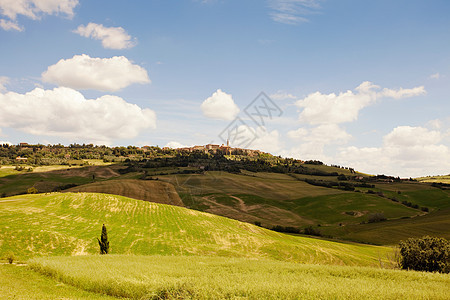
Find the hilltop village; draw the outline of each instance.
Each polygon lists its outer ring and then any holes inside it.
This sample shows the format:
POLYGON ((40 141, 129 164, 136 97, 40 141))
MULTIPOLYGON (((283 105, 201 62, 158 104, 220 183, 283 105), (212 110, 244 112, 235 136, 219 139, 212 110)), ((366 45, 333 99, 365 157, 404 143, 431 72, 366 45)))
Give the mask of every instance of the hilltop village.
MULTIPOLYGON (((255 150, 242 148, 234 148, 229 146, 229 141, 227 141, 227 145, 221 144, 222 145, 214 144, 209 144, 201 146, 197 146, 177 148, 173 149, 174 150, 180 152, 187 152, 192 153, 190 152, 200 151, 206 153, 210 153, 214 154, 219 153, 226 155, 238 155, 257 156, 261 154, 265 154, 266 153, 259 150, 255 150)), ((164 146, 163 150, 167 150, 172 149, 164 146)), ((148 146, 143 146, 146 147, 148 146)))

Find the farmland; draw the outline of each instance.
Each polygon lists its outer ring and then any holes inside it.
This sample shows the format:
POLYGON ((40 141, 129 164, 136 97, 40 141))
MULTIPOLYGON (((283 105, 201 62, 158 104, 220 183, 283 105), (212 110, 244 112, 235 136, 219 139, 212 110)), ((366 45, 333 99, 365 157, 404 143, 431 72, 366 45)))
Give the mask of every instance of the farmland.
POLYGON ((160 255, 201 255, 276 259, 296 262, 346 265, 379 266, 381 261, 388 264, 393 250, 387 247, 332 242, 318 239, 287 235, 271 231, 257 226, 218 216, 191 210, 185 208, 136 200, 119 196, 83 193, 57 193, 46 195, 27 195, 7 198, 0 202, 0 239, 2 243, 0 247, 0 254, 12 250, 21 260, 36 256, 59 255, 73 255, 94 254, 98 252, 97 237, 103 223, 107 225, 113 254, 160 255))

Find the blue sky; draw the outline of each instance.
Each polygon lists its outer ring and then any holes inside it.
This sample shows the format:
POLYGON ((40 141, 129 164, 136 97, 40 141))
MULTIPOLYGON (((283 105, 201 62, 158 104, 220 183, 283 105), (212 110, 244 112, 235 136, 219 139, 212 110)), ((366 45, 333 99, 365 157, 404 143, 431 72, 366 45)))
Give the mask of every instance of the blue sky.
POLYGON ((230 0, 138 1, 29 0, 13 1, 0 0, 0 141, 14 143, 90 143, 114 145, 143 145, 176 146, 224 142, 219 135, 238 117, 242 121, 240 131, 253 141, 246 146, 234 139, 231 146, 245 146, 300 159, 319 159, 325 162, 353 167, 364 172, 409 177, 450 173, 450 3, 446 1, 362 1, 300 0, 234 1, 230 0), (267 119, 262 128, 245 114, 245 109, 263 90, 282 111, 282 115, 267 119))

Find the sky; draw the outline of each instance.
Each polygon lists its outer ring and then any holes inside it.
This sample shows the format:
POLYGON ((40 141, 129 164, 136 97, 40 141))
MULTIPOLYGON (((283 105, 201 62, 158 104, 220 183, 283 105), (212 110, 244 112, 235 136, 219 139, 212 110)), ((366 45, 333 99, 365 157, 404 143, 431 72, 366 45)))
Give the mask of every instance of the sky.
POLYGON ((450 2, 445 0, 397 0, 393 1, 325 0, 183 0, 176 1, 152 0, 119 1, 112 0, 0 0, 0 143, 64 144, 81 143, 105 144, 109 146, 152 145, 175 147, 225 143, 229 140, 231 146, 257 149, 278 155, 351 167, 364 173, 411 177, 450 174, 450 2))

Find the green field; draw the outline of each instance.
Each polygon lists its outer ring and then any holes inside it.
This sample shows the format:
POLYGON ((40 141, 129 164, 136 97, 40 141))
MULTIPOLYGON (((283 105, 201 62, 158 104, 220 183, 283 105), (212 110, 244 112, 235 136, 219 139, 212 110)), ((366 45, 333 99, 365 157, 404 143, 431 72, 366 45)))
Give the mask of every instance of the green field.
MULTIPOLYGON (((177 190, 186 206, 200 210, 252 223, 259 222, 264 226, 271 227, 275 225, 301 227, 320 224, 337 226, 348 224, 357 224, 367 221, 370 214, 380 212, 390 219, 420 215, 422 211, 404 206, 400 203, 372 194, 351 192, 311 185, 286 174, 268 173, 253 173, 246 171, 241 174, 233 174, 221 172, 208 172, 203 175, 174 175, 161 177, 161 179, 173 184, 177 190)), ((413 191, 398 196, 400 201, 406 199, 422 205, 429 204, 430 201, 435 201, 431 207, 443 207, 450 203, 448 195, 440 190, 415 183, 413 191)), ((388 195, 393 194, 397 195, 397 190, 412 188, 400 185, 395 187, 395 191, 383 190, 384 186, 373 189, 377 191, 383 191, 388 195)))
POLYGON ((89 292, 63 283, 38 273, 23 265, 18 265, 0 264, 0 299, 20 299, 26 300, 30 299, 37 300, 62 299, 109 299, 107 300, 118 299, 115 297, 109 296, 102 294, 89 292))
POLYGON ((379 266, 380 261, 387 262, 392 250, 387 247, 340 243, 311 238, 292 236, 279 233, 238 221, 174 206, 146 202, 112 195, 77 193, 18 196, 4 199, 0 203, 0 254, 11 250, 21 259, 38 256, 53 255, 73 255, 94 254, 98 252, 98 246, 95 238, 100 235, 101 224, 105 223, 108 228, 112 254, 127 254, 200 255, 261 258, 269 258, 306 263, 311 263, 379 266))
POLYGON ((421 182, 433 182, 450 184, 450 174, 448 175, 434 176, 422 177, 415 179, 421 182))
MULTIPOLYGON (((145 169, 147 176, 157 180, 139 180, 144 173, 134 172, 123 174, 119 172, 125 165, 100 165, 83 167, 51 166, 39 168, 30 173, 25 171, 18 172, 7 166, 0 167, 0 195, 7 196, 26 192, 28 188, 35 187, 41 192, 47 192, 72 184, 78 185, 66 191, 73 192, 94 192, 120 195, 142 200, 182 206, 250 223, 261 223, 263 227, 271 228, 277 226, 304 228, 308 226, 321 226, 320 230, 323 234, 344 240, 389 245, 395 244, 406 237, 427 234, 442 236, 448 236, 448 229, 443 222, 450 206, 450 191, 434 188, 429 184, 412 181, 392 182, 375 182, 375 188, 356 188, 358 192, 350 192, 337 189, 311 185, 302 180, 307 179, 333 181, 338 182, 337 176, 321 176, 243 171, 239 174, 211 171, 200 174, 173 174, 188 168, 170 167, 145 169), (383 213, 389 221, 378 224, 365 224, 372 213, 383 213), (402 200, 418 206, 413 208, 402 205, 402 200), (413 222, 408 220, 421 220, 424 215, 428 216, 425 222, 413 222), (369 190, 380 195, 368 194, 369 190), (423 206, 427 208, 428 212, 422 211, 423 206), (154 175, 163 173, 169 175, 154 175)), ((351 171, 325 166, 308 166, 327 172, 349 173, 351 171)))
POLYGON ((267 260, 256 260, 236 258, 184 256, 132 256, 114 255, 100 256, 90 256, 39 258, 31 260, 31 268, 54 279, 87 291, 135 299, 315 299, 447 299, 450 291, 450 277, 445 274, 379 269, 375 268, 309 265, 267 260))
MULTIPOLYGON (((65 187, 65 185, 72 184, 81 185, 93 182, 93 177, 97 180, 103 180, 120 177, 120 175, 117 171, 122 167, 119 165, 97 165, 81 167, 77 166, 46 166, 34 168, 32 172, 25 171, 17 171, 11 166, 2 166, 0 169, 0 195, 5 196, 9 196, 26 193, 28 188, 34 187, 40 192, 50 192, 57 188, 65 187)), ((127 178, 125 175, 121 178, 127 178)))

